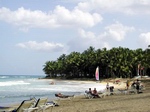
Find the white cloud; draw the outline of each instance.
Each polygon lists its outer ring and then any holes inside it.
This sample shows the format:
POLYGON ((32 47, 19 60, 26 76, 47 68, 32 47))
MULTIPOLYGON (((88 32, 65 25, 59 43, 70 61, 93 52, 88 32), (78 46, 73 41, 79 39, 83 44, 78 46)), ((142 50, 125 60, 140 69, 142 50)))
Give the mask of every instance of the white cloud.
POLYGON ((76 38, 70 41, 68 44, 70 47, 71 51, 77 50, 77 49, 81 51, 85 50, 86 49, 90 46, 92 46, 96 48, 96 49, 98 48, 102 48, 107 47, 105 48, 109 49, 111 48, 111 44, 112 40, 117 41, 119 42, 124 40, 127 34, 128 33, 132 31, 134 31, 134 27, 125 26, 122 24, 118 22, 115 22, 115 23, 105 27, 103 32, 98 35, 97 36, 94 32, 88 31, 83 30, 85 29, 79 29, 78 32, 79 36, 76 38))
POLYGON ((79 36, 78 37, 74 39, 69 42, 68 41, 68 46, 69 46, 71 51, 75 51, 79 50, 81 52, 90 47, 91 46, 95 47, 96 49, 100 48, 104 48, 105 47, 109 49, 110 47, 109 43, 108 42, 103 40, 104 39, 90 31, 86 31, 82 29, 79 29, 78 32, 79 36))
POLYGON ((149 44, 150 46, 150 32, 146 32, 148 33, 141 33, 139 37, 139 42, 138 42, 142 47, 147 48, 148 46, 149 44))
POLYGON ((83 10, 75 9, 71 11, 62 6, 56 6, 56 8, 52 11, 48 13, 43 12, 39 10, 32 11, 28 9, 25 9, 22 7, 15 11, 11 11, 10 9, 4 7, 0 8, 0 20, 4 21, 6 22, 20 27, 20 29, 24 29, 26 30, 30 28, 37 28, 35 27, 44 28, 53 28, 66 26, 68 27, 72 26, 71 27, 77 26, 82 27, 92 27, 98 23, 102 21, 102 16, 97 13, 93 13, 85 12, 81 11, 83 10))
POLYGON ((40 43, 38 43, 35 41, 29 41, 24 43, 19 43, 15 46, 17 46, 21 48, 34 50, 43 51, 54 52, 58 52, 63 51, 64 47, 65 46, 59 43, 49 43, 45 41, 40 43))
POLYGON ((77 7, 77 8, 81 10, 92 11, 94 10, 100 12, 119 12, 127 14, 150 14, 149 9, 150 11, 150 1, 148 0, 86 0, 88 1, 80 2, 77 7))
POLYGON ((2 20, 11 24, 13 24, 17 26, 25 28, 38 27, 57 27, 56 21, 50 16, 47 14, 43 12, 38 10, 34 11, 26 10, 22 7, 15 11, 11 11, 10 9, 4 7, 0 9, 0 20, 2 20))
POLYGON ((87 32, 84 30, 83 29, 79 29, 78 32, 80 36, 81 37, 87 39, 94 39, 96 37, 94 33, 92 32, 87 32))
POLYGON ((111 38, 117 41, 121 41, 124 40, 125 37, 127 33, 134 30, 134 27, 131 27, 125 26, 122 24, 118 22, 115 23, 110 25, 106 27, 105 28, 106 31, 101 35, 103 38, 111 38))

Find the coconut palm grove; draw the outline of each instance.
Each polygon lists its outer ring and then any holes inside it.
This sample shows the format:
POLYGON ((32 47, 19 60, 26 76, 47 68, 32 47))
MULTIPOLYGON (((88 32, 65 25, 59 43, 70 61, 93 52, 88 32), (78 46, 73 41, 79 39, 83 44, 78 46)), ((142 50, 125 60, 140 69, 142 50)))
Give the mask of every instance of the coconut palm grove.
POLYGON ((81 53, 79 52, 71 52, 69 55, 63 54, 59 57, 55 61, 53 60, 45 62, 43 69, 44 73, 45 73, 47 78, 55 78, 60 77, 58 78, 72 79, 76 78, 85 79, 83 78, 90 79, 94 79, 95 75, 95 70, 98 65, 99 69, 99 72, 100 78, 132 78, 137 75, 142 76, 150 76, 150 44, 147 49, 144 50, 140 48, 136 49, 137 50, 132 50, 128 48, 118 47, 119 48, 114 48, 107 50, 106 48, 100 49, 95 49, 95 48, 91 46, 86 50, 81 53))

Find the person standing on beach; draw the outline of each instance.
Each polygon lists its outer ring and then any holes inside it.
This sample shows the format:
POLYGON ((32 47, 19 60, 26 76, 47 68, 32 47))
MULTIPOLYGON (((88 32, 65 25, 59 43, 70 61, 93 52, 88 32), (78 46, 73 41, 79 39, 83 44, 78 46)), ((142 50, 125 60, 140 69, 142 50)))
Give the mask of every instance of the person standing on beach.
POLYGON ((128 91, 130 84, 130 80, 127 80, 126 85, 128 91))
POLYGON ((136 81, 133 81, 132 86, 131 84, 132 89, 135 89, 136 87, 136 81))
POLYGON ((107 81, 106 88, 108 92, 109 89, 109 83, 107 81))
POLYGON ((138 94, 139 92, 140 86, 140 82, 137 78, 136 84, 136 88, 138 94))

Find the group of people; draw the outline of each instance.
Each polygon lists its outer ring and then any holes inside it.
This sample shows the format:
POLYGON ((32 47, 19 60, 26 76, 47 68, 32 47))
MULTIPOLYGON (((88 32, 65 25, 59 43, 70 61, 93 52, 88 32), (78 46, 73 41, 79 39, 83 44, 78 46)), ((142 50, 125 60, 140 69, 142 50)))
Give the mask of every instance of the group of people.
POLYGON ((108 92, 109 90, 111 94, 113 94, 114 88, 114 86, 110 86, 108 82, 107 81, 106 88, 108 92))
POLYGON ((134 81, 131 86, 131 87, 136 89, 138 94, 140 90, 140 82, 137 78, 137 81, 134 81))
POLYGON ((93 91, 90 87, 88 91, 86 91, 86 93, 91 95, 95 98, 100 98, 100 96, 99 96, 97 91, 95 87, 93 91))
MULTIPOLYGON (((139 93, 142 86, 140 83, 141 82, 137 79, 135 82, 134 80, 132 84, 129 83, 131 83, 129 79, 128 81, 127 79, 126 86, 127 91, 131 85, 132 90, 133 89, 136 89, 137 91, 137 93, 139 93)), ((113 86, 109 86, 109 83, 107 83, 106 86, 106 90, 111 92, 112 94, 113 92, 114 87, 113 86)))
MULTIPOLYGON (((88 91, 86 91, 84 92, 91 95, 95 98, 100 98, 100 96, 96 88, 95 87, 93 91, 90 87, 88 91)), ((113 94, 114 86, 109 86, 109 83, 107 83, 106 88, 108 92, 109 90, 111 94, 113 94)))
MULTIPOLYGON (((95 98, 100 98, 100 97, 96 88, 95 87, 93 91, 90 87, 88 91, 86 91, 84 92, 91 95, 95 98)), ((140 81, 138 79, 135 81, 133 81, 132 85, 131 83, 131 88, 133 88, 137 90, 137 93, 139 93, 140 89, 140 81)), ((64 95, 60 93, 54 95, 57 97, 64 98, 70 97, 73 97, 75 95, 64 95)), ((111 92, 112 94, 113 92, 114 86, 109 86, 109 83, 107 83, 106 86, 106 90, 111 92)), ((130 85, 130 80, 127 80, 126 84, 126 88, 129 89, 130 85)))
MULTIPOLYGON (((138 79, 135 81, 133 81, 132 85, 131 83, 131 88, 136 89, 138 94, 140 90, 140 81, 138 79)), ((128 90, 130 86, 130 80, 127 80, 126 84, 127 88, 128 90)))

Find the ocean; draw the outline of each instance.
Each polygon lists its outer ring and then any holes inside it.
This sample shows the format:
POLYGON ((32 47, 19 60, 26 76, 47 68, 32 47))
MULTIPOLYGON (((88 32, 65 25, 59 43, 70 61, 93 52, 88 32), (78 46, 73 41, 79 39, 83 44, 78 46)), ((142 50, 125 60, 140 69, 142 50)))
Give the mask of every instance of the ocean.
POLYGON ((7 106, 12 104, 16 104, 20 103, 24 100, 26 100, 34 97, 38 99, 38 98, 43 97, 48 97, 50 101, 51 100, 55 100, 56 98, 54 94, 57 93, 61 93, 69 95, 80 95, 85 93, 85 90, 88 90, 89 87, 94 88, 92 89, 97 88, 98 90, 102 90, 106 87, 105 86, 95 82, 96 83, 90 82, 77 81, 61 80, 54 80, 40 79, 44 77, 45 76, 35 76, 23 75, 25 76, 19 75, 0 75, 0 106, 7 106), (53 82, 54 82, 54 84, 50 84, 53 82))

